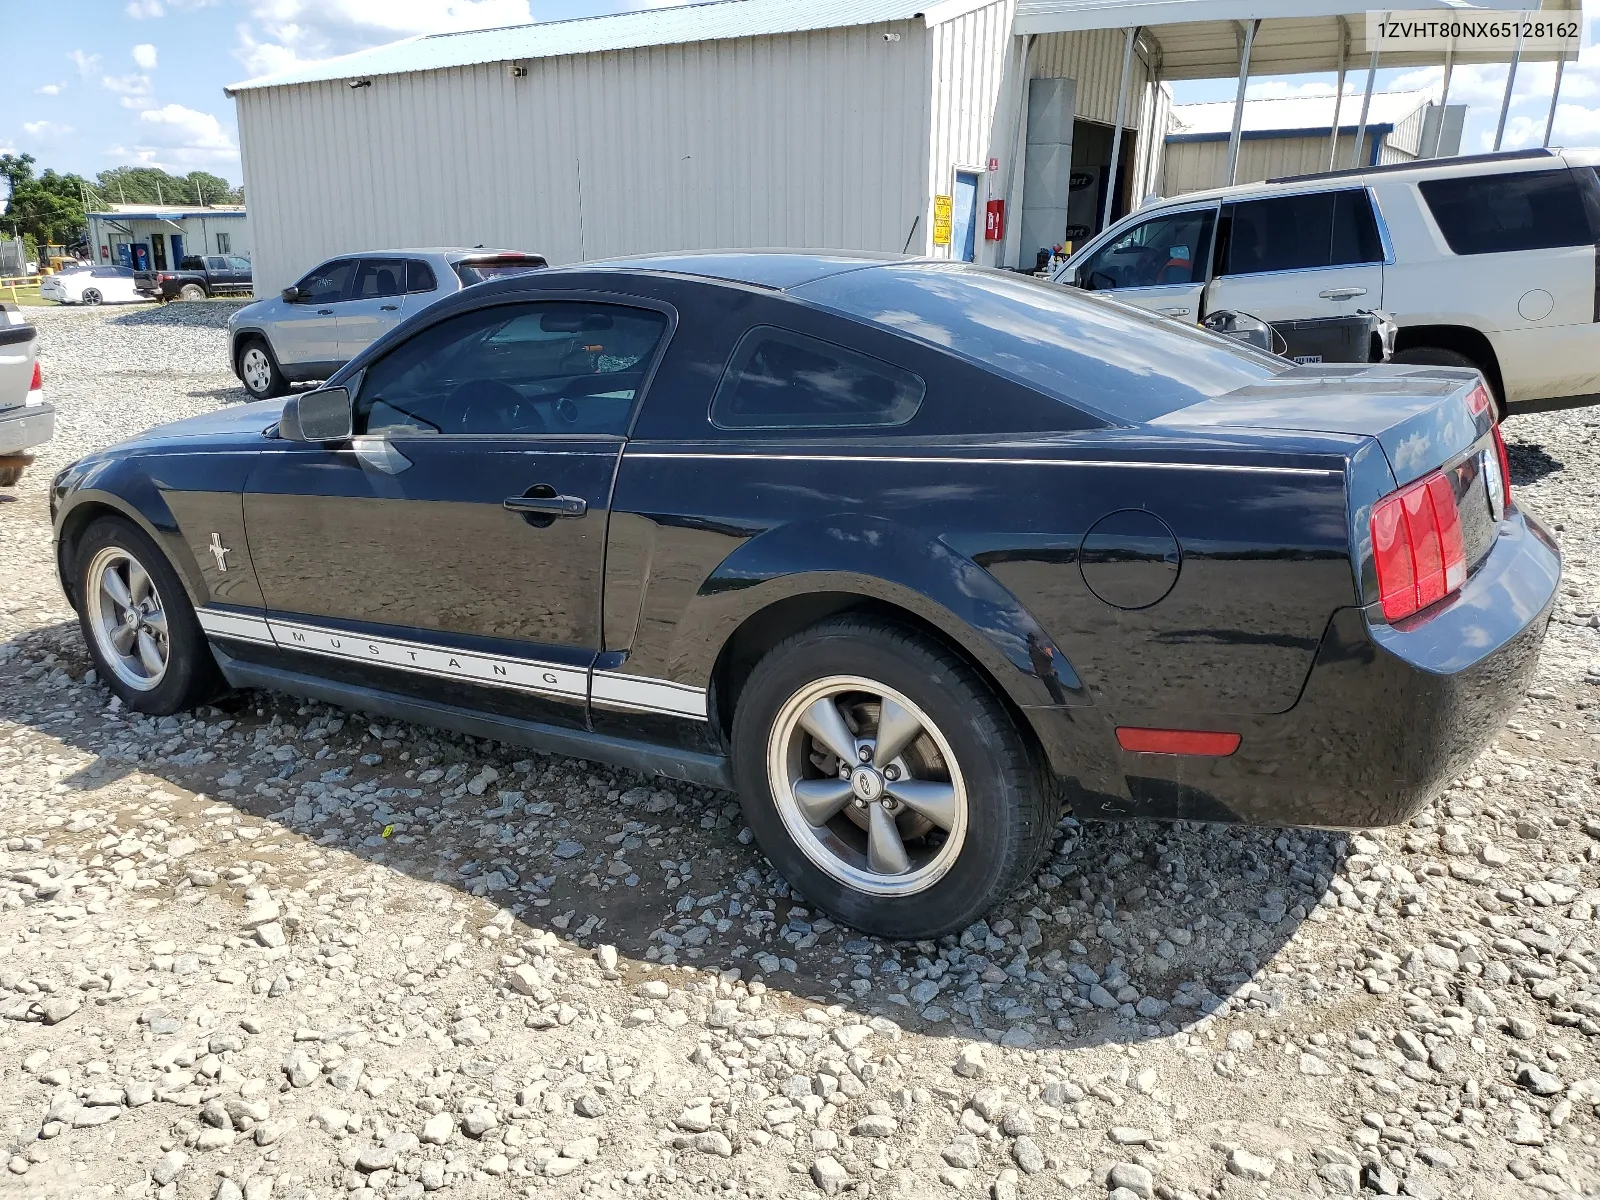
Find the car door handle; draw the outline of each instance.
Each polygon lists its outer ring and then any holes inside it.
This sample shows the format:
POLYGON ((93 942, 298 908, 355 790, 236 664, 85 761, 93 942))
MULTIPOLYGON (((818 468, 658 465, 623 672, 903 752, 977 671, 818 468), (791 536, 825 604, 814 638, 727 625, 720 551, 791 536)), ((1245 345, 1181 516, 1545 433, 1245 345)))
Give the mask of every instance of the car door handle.
POLYGON ((1165 307, 1155 310, 1161 315, 1174 316, 1187 316, 1191 314, 1192 309, 1188 307, 1178 306, 1172 307, 1165 307))
POLYGON ((541 496, 510 496, 502 502, 504 509, 527 516, 544 517, 575 518, 583 517, 587 511, 587 501, 581 497, 562 495, 541 496))
POLYGON ((1360 287, 1344 287, 1340 288, 1332 288, 1324 290, 1319 293, 1320 298, 1332 301, 1342 301, 1366 295, 1367 289, 1360 287))
POLYGON ((389 312, 398 311, 398 305, 381 305, 381 311, 389 312))
POLYGON ((333 315, 333 310, 324 308, 317 310, 317 315, 333 315))

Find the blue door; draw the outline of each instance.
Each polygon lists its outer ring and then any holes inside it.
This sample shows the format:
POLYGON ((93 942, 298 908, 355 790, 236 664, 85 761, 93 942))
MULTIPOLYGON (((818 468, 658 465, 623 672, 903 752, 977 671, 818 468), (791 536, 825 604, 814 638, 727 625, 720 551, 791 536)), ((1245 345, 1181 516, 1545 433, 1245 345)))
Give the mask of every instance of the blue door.
POLYGON ((952 254, 963 261, 971 262, 975 260, 975 242, 976 210, 979 178, 977 173, 957 171, 953 199, 952 254))
POLYGON ((183 235, 174 233, 170 235, 172 259, 172 266, 174 270, 182 269, 183 249, 183 235))

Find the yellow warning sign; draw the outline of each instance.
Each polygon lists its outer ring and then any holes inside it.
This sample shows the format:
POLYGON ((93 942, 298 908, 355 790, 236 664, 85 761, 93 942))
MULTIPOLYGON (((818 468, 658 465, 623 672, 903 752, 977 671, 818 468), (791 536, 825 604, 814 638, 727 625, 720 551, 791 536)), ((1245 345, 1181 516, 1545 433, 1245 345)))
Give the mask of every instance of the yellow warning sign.
POLYGON ((952 243, 952 219, 953 203, 951 195, 935 195, 933 213, 933 244, 946 247, 952 243))

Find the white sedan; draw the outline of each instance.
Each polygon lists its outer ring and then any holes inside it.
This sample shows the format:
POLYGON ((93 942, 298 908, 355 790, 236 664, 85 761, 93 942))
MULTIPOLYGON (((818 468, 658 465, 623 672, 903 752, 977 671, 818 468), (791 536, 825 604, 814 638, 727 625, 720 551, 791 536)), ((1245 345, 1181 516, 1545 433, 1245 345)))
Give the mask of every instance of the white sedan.
POLYGON ((133 270, 124 267, 104 265, 71 267, 48 276, 41 282, 40 293, 42 299, 68 304, 98 305, 104 303, 144 302, 150 298, 135 291, 133 270))

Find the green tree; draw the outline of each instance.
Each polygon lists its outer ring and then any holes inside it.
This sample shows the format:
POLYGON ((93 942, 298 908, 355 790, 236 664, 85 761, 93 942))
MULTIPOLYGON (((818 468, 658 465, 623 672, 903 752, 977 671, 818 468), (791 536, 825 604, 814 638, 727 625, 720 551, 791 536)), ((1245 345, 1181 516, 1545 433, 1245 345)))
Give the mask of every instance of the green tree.
POLYGON ((194 171, 180 177, 158 168, 125 166, 101 172, 92 186, 104 203, 161 204, 180 206, 242 203, 242 191, 232 188, 225 179, 204 171, 194 171))
POLYGON ((64 174, 48 168, 37 178, 32 174, 36 161, 31 155, 0 154, 0 176, 8 182, 10 198, 7 211, 0 219, 0 228, 7 228, 15 236, 31 236, 41 245, 77 246, 83 243, 86 233, 83 199, 84 179, 74 174, 64 174))

